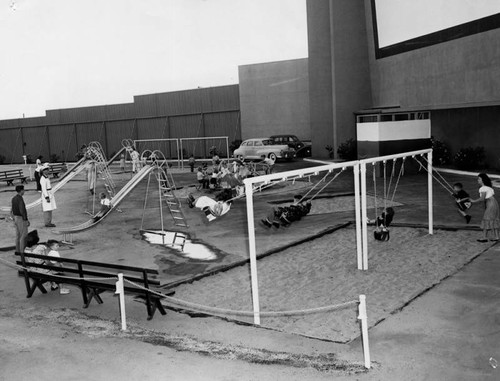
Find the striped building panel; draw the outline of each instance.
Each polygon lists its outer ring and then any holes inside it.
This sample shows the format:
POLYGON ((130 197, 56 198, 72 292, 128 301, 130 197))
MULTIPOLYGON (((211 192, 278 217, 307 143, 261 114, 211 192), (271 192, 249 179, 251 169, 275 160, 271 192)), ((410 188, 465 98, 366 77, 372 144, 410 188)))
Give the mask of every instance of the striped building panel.
POLYGON ((76 138, 75 128, 75 124, 69 124, 65 125, 48 126, 48 136, 50 140, 50 148, 51 152, 59 156, 61 161, 68 162, 72 162, 76 160, 76 156, 78 149, 76 138))
POLYGON ((109 156, 111 157, 122 148, 122 139, 135 139, 135 120, 131 119, 127 120, 106 122, 105 126, 107 146, 107 150, 109 151, 109 156))
MULTIPOLYGON (((85 144, 86 145, 91 142, 96 141, 100 143, 105 151, 107 150, 106 144, 106 140, 104 128, 104 123, 77 123, 76 126, 77 146, 80 147, 85 144)), ((106 156, 109 153, 105 152, 106 156)))
POLYGON ((239 111, 235 111, 231 112, 224 112, 205 114, 204 116, 205 136, 228 136, 229 142, 239 139, 241 139, 241 129, 239 115, 239 111))
POLYGON ((30 127, 22 129, 22 134, 24 141, 24 149, 27 156, 28 154, 34 163, 37 157, 42 156, 41 160, 44 162, 48 162, 52 160, 50 154, 56 152, 51 150, 48 133, 46 127, 30 127))
POLYGON ((131 119, 136 117, 135 107, 134 103, 126 103, 122 104, 106 105, 106 114, 107 120, 114 120, 131 119))
POLYGON ((12 128, 8 129, 0 129, 0 154, 5 164, 18 163, 23 162, 22 158, 23 152, 21 130, 20 128, 12 128))

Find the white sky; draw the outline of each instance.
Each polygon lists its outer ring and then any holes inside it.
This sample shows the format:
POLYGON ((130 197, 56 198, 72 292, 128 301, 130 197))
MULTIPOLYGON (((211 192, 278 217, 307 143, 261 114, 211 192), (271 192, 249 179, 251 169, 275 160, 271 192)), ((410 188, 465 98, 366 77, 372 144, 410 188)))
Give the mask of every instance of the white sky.
POLYGON ((0 61, 0 119, 39 116, 45 115, 45 110, 63 108, 132 102, 135 95, 163 92, 238 83, 238 65, 307 57, 306 0, 0 0, 0 50, 2 54, 0 61))
POLYGON ((379 46, 383 47, 387 46, 464 23, 495 14, 500 12, 500 0, 376 0, 376 6, 379 46))

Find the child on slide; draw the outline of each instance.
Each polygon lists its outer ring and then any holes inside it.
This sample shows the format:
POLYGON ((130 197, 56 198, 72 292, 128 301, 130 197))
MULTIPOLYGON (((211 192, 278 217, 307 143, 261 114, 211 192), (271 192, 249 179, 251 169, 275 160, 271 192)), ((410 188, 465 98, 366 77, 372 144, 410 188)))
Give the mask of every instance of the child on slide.
POLYGON ((471 221, 471 216, 465 212, 473 205, 470 200, 470 196, 463 188, 462 183, 455 183, 453 186, 453 196, 455 199, 458 211, 465 219, 467 224, 471 221))
POLYGON ((111 209, 111 202, 106 193, 102 192, 101 192, 99 196, 100 196, 100 202, 101 208, 99 212, 94 216, 94 222, 98 221, 101 218, 111 209))

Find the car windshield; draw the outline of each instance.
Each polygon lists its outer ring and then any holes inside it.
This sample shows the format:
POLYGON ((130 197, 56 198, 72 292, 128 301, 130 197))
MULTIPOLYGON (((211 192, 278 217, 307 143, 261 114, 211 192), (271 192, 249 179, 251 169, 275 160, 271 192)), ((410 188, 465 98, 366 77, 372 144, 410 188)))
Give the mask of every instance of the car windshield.
POLYGON ((268 139, 269 140, 262 140, 263 145, 272 145, 272 140, 268 139))

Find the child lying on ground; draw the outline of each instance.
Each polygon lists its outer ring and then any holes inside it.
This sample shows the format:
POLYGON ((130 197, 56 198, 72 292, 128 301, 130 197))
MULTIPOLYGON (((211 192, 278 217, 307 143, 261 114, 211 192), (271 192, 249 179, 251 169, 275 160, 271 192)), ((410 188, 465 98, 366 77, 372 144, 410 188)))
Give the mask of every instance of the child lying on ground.
POLYGON ((281 226, 287 227, 293 222, 299 220, 310 212, 312 205, 310 201, 304 203, 301 195, 294 195, 294 203, 286 207, 279 207, 271 208, 265 219, 261 219, 261 223, 265 226, 269 228, 273 226, 277 228, 281 226))
POLYGON ((209 222, 210 222, 223 215, 227 213, 231 206, 231 201, 227 201, 223 200, 218 201, 207 196, 201 196, 195 199, 191 193, 187 199, 188 204, 190 208, 196 207, 202 210, 205 214, 209 222))

